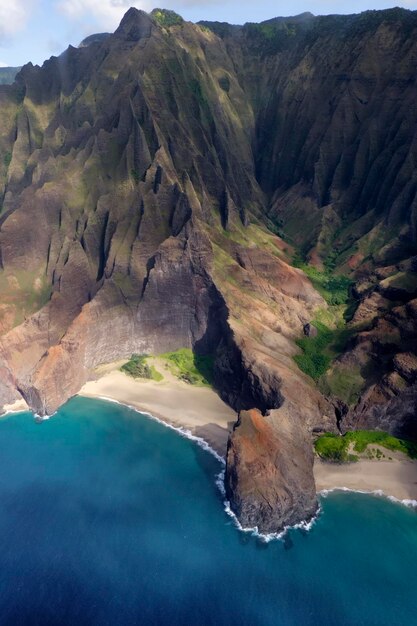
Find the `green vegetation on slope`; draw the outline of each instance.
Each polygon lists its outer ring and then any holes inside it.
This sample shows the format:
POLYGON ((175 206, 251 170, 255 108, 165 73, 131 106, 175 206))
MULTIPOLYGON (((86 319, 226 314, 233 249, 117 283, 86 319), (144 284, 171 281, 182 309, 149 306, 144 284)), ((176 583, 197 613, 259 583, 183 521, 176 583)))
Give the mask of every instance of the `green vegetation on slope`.
POLYGON ((297 345, 302 349, 303 353, 295 356, 294 359, 300 369, 305 373, 316 381, 325 373, 331 361, 331 357, 325 352, 333 336, 333 331, 325 325, 316 321, 312 323, 317 330, 317 335, 314 337, 304 337, 296 341, 297 345))
POLYGON ((347 343, 356 330, 346 324, 355 308, 356 303, 352 300, 349 293, 352 282, 347 276, 333 274, 332 269, 332 259, 325 265, 325 269, 321 271, 301 261, 298 256, 293 263, 305 272, 317 290, 327 302, 328 308, 317 311, 315 318, 310 324, 318 330, 316 336, 302 337, 295 342, 301 348, 302 354, 296 355, 294 359, 300 369, 318 383, 320 390, 326 395, 334 395, 350 406, 358 400, 365 381, 358 368, 350 369, 339 363, 335 363, 332 367, 332 362, 345 350, 347 343))
POLYGON ((141 378, 150 379, 158 381, 162 381, 163 377, 155 368, 153 365, 146 363, 147 356, 145 355, 132 354, 130 360, 119 369, 134 378, 141 378))
POLYGON ((344 437, 332 434, 333 433, 327 433, 320 437, 315 441, 314 445, 316 453, 323 459, 327 461, 338 462, 348 462, 357 461, 359 456, 347 453, 347 451, 349 444, 348 440, 344 437))
POLYGON ((242 28, 254 48, 259 52, 266 55, 273 54, 287 49, 295 40, 300 31, 300 25, 290 21, 277 21, 272 20, 260 23, 248 23, 242 28))
POLYGON ((193 353, 191 349, 186 348, 182 348, 177 351, 163 354, 161 357, 167 360, 172 373, 185 382, 195 385, 211 385, 213 378, 213 357, 209 355, 197 355, 193 353))
POLYGON ((309 278, 315 288, 322 296, 330 306, 347 305, 349 298, 349 289, 353 282, 347 276, 334 274, 331 270, 326 268, 323 272, 314 267, 303 262, 297 257, 294 260, 294 266, 301 268, 309 278))
POLYGON ((396 289, 403 290, 411 294, 417 292, 417 277, 415 272, 399 272, 381 281, 381 285, 385 288, 392 288, 396 289))
POLYGON ((317 381, 323 376, 328 369, 332 361, 343 352, 349 339, 354 332, 354 328, 348 328, 340 318, 341 311, 318 311, 315 318, 311 323, 317 330, 317 336, 302 337, 296 341, 297 345, 303 350, 302 354, 294 356, 294 359, 301 370, 312 378, 317 381))
MULTIPOLYGON (((349 431, 344 436, 336 435, 332 433, 326 433, 318 438, 315 442, 314 446, 317 453, 322 459, 335 462, 348 462, 357 460, 358 456, 349 452, 349 449, 360 454, 365 452, 370 444, 377 445, 392 451, 402 452, 411 458, 417 458, 417 444, 406 440, 400 439, 381 431, 357 430, 359 431, 349 431)), ((376 450, 375 453, 376 458, 383 456, 380 451, 376 450)), ((372 459, 372 453, 367 455, 372 459)))
POLYGON ((131 171, 131 176, 133 179, 136 185, 139 184, 140 180, 140 176, 139 172, 135 169, 132 168, 131 171))
POLYGON ((330 396, 334 396, 340 399, 349 406, 355 405, 359 399, 365 381, 360 371, 360 367, 355 367, 344 365, 337 363, 332 366, 322 377, 319 382, 319 389, 325 395, 330 396))
POLYGON ((9 305, 13 313, 13 327, 23 323, 25 319, 43 307, 49 300, 51 296, 51 286, 48 282, 46 276, 39 276, 40 271, 20 270, 16 270, 11 274, 4 271, 0 271, 0 292, 2 295, 2 304, 6 305, 0 313, 0 322, 9 305))
POLYGON ((161 26, 167 28, 173 26, 182 24, 184 21, 182 17, 175 12, 171 10, 162 9, 156 8, 151 13, 152 18, 161 26))

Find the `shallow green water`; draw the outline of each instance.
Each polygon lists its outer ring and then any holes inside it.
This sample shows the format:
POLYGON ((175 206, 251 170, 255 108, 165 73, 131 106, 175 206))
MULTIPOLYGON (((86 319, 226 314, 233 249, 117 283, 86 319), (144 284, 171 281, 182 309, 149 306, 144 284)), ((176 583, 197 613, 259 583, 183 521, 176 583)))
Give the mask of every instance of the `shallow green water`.
POLYGON ((75 398, 50 420, 37 424, 29 414, 11 415, 0 421, 0 624, 50 624, 289 625, 393 625, 417 624, 417 512, 381 498, 356 494, 333 494, 322 501, 324 511, 310 532, 292 530, 284 540, 267 544, 236 529, 225 511, 214 479, 221 468, 217 460, 192 442, 159 424, 124 407, 103 401, 75 398))

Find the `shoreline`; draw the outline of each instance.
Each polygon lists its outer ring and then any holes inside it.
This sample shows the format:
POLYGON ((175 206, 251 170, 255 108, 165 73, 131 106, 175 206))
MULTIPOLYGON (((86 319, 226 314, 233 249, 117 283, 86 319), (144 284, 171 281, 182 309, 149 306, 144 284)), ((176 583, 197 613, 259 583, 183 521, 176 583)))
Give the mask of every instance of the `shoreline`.
POLYGON ((314 476, 318 493, 324 495, 332 491, 349 491, 383 496, 410 506, 417 506, 417 460, 411 459, 400 453, 389 452, 393 460, 360 459, 355 463, 338 464, 323 461, 316 457, 314 464, 314 476))
MULTIPOLYGON (((88 381, 81 389, 77 395, 119 403, 146 415, 177 431, 181 435, 195 440, 197 444, 213 454, 220 462, 225 463, 228 437, 238 416, 210 387, 191 386, 164 371, 164 381, 135 379, 120 371, 120 362, 99 367, 96 371, 96 379, 88 381)), ((417 506, 417 459, 412 460, 400 453, 390 452, 391 460, 381 460, 361 458, 355 463, 339 464, 322 461, 316 455, 313 468, 317 494, 324 497, 331 491, 349 491, 377 495, 411 506, 417 506)), ((14 403, 3 407, 5 415, 29 410, 24 400, 19 400, 14 403)))
MULTIPOLYGON (((99 377, 96 381, 90 381, 80 390, 79 395, 117 401, 157 419, 179 431, 184 428, 193 436, 205 441, 216 454, 225 459, 228 436, 237 417, 236 413, 222 401, 212 389, 207 387, 196 387, 183 382, 164 371, 165 380, 159 382, 141 379, 134 379, 116 369, 116 364, 111 364, 96 372, 99 377)), ((316 456, 313 470, 318 495, 338 490, 343 491, 347 490, 385 496, 404 503, 417 502, 417 460, 411 460, 403 454, 389 451, 392 460, 383 460, 360 458, 357 462, 340 465, 322 461, 316 456)))
POLYGON ((30 409, 25 400, 23 398, 19 400, 19 399, 12 403, 3 405, 1 408, 1 412, 0 417, 3 417, 10 414, 25 412, 30 411, 30 409))
POLYGON ((182 429, 188 431, 192 436, 204 440, 218 455, 224 459, 226 455, 228 437, 238 416, 228 405, 223 402, 213 389, 209 387, 193 386, 168 375, 160 382, 144 379, 135 379, 118 370, 114 369, 105 371, 99 378, 87 382, 78 393, 79 396, 97 398, 118 402, 157 419, 178 430, 182 429))
MULTIPOLYGON (((225 453, 208 443, 204 435, 198 436, 177 419, 173 422, 165 417, 156 415, 137 406, 128 404, 125 400, 118 400, 110 397, 94 395, 88 388, 88 393, 78 393, 82 397, 90 397, 120 404, 140 413, 174 431, 181 436, 189 439, 216 458, 222 466, 221 470, 216 476, 215 483, 223 498, 224 509, 234 525, 239 531, 253 536, 266 543, 276 540, 282 540, 289 530, 300 529, 307 531, 312 529, 322 513, 322 507, 319 499, 317 512, 310 519, 302 521, 292 526, 285 526, 281 531, 272 533, 260 533, 257 527, 244 527, 232 509, 229 502, 226 498, 224 483, 225 468, 226 464, 225 453)), ((316 482, 316 493, 319 498, 326 498, 332 492, 345 492, 360 493, 385 498, 394 503, 413 508, 417 508, 417 499, 402 498, 386 493, 381 489, 360 489, 356 487, 336 486, 323 487, 319 489, 316 482)), ((313 473, 316 480, 316 461, 321 459, 315 458, 313 473)), ((417 472, 417 461, 411 461, 415 466, 417 472)), ((342 471, 347 466, 341 465, 342 471)), ((323 466, 330 464, 321 462, 323 466)), ((374 463, 381 463, 377 459, 374 463)), ((361 464, 360 460, 356 465, 361 464)), ((402 465, 402 460, 398 461, 402 465)))

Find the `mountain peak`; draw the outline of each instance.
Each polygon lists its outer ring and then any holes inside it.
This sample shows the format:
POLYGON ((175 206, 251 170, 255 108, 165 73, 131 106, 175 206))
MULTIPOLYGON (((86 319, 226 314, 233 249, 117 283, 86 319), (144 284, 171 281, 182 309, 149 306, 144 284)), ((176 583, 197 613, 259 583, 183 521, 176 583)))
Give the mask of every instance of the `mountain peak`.
POLYGON ((119 35, 128 40, 135 41, 145 37, 146 38, 150 36, 153 23, 149 15, 144 11, 131 7, 126 13, 122 19, 118 28, 115 33, 115 35, 119 35))

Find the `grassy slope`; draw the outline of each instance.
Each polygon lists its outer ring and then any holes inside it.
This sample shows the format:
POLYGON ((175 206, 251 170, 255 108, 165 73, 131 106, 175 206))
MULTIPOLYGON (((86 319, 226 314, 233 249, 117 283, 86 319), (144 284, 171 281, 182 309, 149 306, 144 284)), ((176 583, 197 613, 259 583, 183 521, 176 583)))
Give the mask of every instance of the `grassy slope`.
MULTIPOLYGON (((163 363, 171 373, 179 379, 190 384, 200 386, 211 386, 213 377, 213 357, 209 355, 203 356, 194 354, 191 349, 185 348, 181 348, 176 351, 163 354, 159 356, 163 363)), ((163 375, 151 364, 146 361, 151 355, 144 355, 132 354, 130 360, 119 369, 134 378, 140 378, 158 381, 163 380, 163 375)))
POLYGON ((361 430, 357 431, 348 432, 343 436, 327 433, 319 437, 314 444, 317 454, 323 459, 335 462, 346 462, 358 460, 358 456, 348 451, 351 446, 352 451, 360 454, 366 452, 369 458, 375 456, 378 458, 385 456, 378 450, 368 450, 368 446, 372 445, 377 445, 385 448, 388 450, 401 452, 412 458, 417 458, 417 444, 412 442, 400 439, 381 431, 374 431, 361 430))
POLYGON ((335 275, 330 267, 321 271, 296 259, 295 265, 301 268, 311 280, 314 286, 327 302, 328 308, 317 311, 312 324, 317 330, 316 336, 299 338, 297 344, 303 352, 294 357, 299 368, 316 382, 323 393, 336 396, 348 404, 355 404, 364 385, 364 380, 359 370, 353 369, 348 370, 337 363, 332 367, 332 362, 343 352, 349 339, 355 333, 355 328, 346 324, 354 307, 349 295, 351 281, 348 277, 341 275, 335 275))
POLYGON ((120 368, 123 372, 135 378, 141 378, 153 380, 157 381, 161 381, 163 378, 162 374, 160 374, 153 365, 146 363, 147 356, 145 355, 132 354, 131 359, 120 368))
POLYGON ((165 353, 159 356, 167 361, 170 371, 181 380, 194 385, 199 385, 210 386, 213 378, 213 358, 209 355, 200 356, 193 353, 191 349, 186 348, 182 348, 174 352, 165 353))

